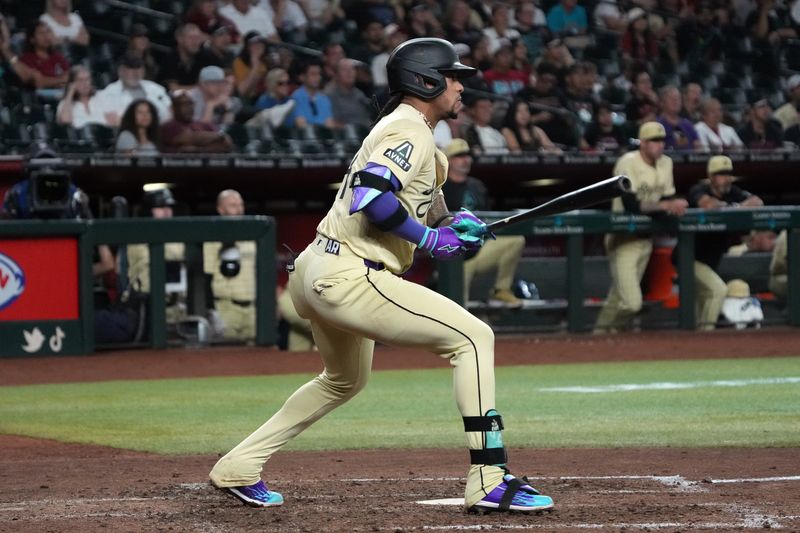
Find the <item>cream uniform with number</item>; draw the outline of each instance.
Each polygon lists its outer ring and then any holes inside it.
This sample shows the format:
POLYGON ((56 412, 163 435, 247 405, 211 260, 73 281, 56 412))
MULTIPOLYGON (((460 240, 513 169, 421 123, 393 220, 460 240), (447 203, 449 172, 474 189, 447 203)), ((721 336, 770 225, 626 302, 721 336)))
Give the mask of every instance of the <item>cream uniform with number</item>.
MULTIPOLYGON (((248 485, 258 481, 264 462, 291 438, 365 387, 371 371, 374 342, 424 349, 448 358, 454 369, 454 391, 462 417, 479 417, 495 407, 494 336, 491 328, 455 303, 421 285, 397 276, 411 266, 416 245, 376 228, 361 211, 350 215, 354 175, 372 162, 387 167, 403 186, 394 193, 409 215, 422 223, 447 176, 447 158, 435 147, 430 126, 416 108, 402 103, 374 127, 353 160, 327 216, 319 223, 317 237, 296 259, 294 272, 289 275, 288 289, 299 315, 311 321, 314 337, 326 368, 320 375, 299 389, 271 419, 220 460, 211 472, 211 480, 219 487, 248 485)), ((473 464, 468 475, 466 505, 474 504, 501 481, 504 471, 499 467, 473 464)), ((487 447, 484 431, 467 431, 468 447, 474 450, 487 447)))
MULTIPOLYGON (((652 251, 652 238, 628 234, 606 234, 605 243, 612 283, 606 303, 598 316, 595 330, 599 332, 612 331, 627 326, 630 320, 642 308, 642 294, 640 284, 652 251)), ((639 150, 625 153, 617 162, 613 170, 614 175, 626 175, 631 179, 632 191, 639 203, 656 203, 663 198, 676 194, 673 178, 673 161, 667 156, 661 155, 653 166, 644 161, 639 150)), ((611 209, 618 214, 625 211, 621 198, 614 198, 611 209)))

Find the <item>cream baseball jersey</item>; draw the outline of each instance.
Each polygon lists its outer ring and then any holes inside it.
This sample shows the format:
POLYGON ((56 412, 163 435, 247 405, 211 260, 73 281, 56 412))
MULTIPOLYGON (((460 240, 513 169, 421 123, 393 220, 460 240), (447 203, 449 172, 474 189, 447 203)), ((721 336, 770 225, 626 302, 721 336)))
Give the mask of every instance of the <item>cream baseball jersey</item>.
MULTIPOLYGON (((626 175, 631 179, 632 192, 640 202, 655 203, 666 197, 676 194, 673 177, 673 162, 668 156, 661 156, 656 162, 656 167, 651 166, 643 160, 640 152, 636 150, 625 154, 617 161, 613 171, 614 175, 626 175)), ((620 197, 613 199, 612 208, 613 212, 621 212, 625 211, 620 197)))
POLYGON ((365 259, 382 263, 393 273, 399 274, 407 270, 412 264, 415 244, 377 228, 360 210, 381 192, 374 190, 364 198, 354 198, 361 206, 354 206, 353 180, 355 173, 371 166, 382 170, 384 179, 399 183, 400 189, 393 191, 400 203, 412 218, 423 224, 434 197, 440 190, 447 176, 448 162, 444 154, 436 148, 431 130, 420 112, 410 105, 401 104, 395 111, 383 119, 373 128, 350 164, 330 211, 317 227, 319 233, 346 245, 357 255, 365 259))

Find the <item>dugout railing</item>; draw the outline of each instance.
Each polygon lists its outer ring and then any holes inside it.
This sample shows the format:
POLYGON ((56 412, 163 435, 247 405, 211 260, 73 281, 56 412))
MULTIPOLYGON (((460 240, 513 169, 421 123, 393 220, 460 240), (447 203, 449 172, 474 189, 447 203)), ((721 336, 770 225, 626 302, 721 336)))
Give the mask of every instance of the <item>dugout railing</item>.
MULTIPOLYGON (((788 229, 787 257, 789 276, 787 307, 789 323, 795 326, 800 325, 800 224, 800 206, 770 206, 759 208, 728 208, 713 210, 689 209, 683 217, 655 217, 612 213, 608 211, 590 210, 573 211, 560 215, 540 218, 507 227, 497 233, 501 235, 564 236, 566 243, 566 313, 567 329, 571 332, 587 331, 584 302, 584 235, 609 233, 670 234, 677 235, 679 257, 677 269, 680 291, 678 322, 679 329, 695 329, 694 280, 693 268, 695 234, 701 232, 722 233, 788 229)), ((463 260, 437 261, 438 292, 463 305, 463 260)), ((478 216, 488 222, 504 218, 515 213, 505 212, 478 212, 478 216)))
MULTIPOLYGON (((152 348, 167 347, 167 332, 164 302, 165 298, 166 269, 164 243, 183 242, 198 258, 203 242, 255 241, 256 247, 256 282, 255 309, 257 318, 256 345, 276 344, 276 222, 271 216, 244 216, 239 217, 176 217, 168 219, 126 219, 1 221, 0 226, 0 356, 59 354, 89 354, 95 351, 92 260, 94 247, 100 244, 120 245, 144 243, 149 247, 150 304, 147 315, 149 333, 147 343, 152 348)), ((199 286, 200 271, 195 277, 194 290, 199 286)))

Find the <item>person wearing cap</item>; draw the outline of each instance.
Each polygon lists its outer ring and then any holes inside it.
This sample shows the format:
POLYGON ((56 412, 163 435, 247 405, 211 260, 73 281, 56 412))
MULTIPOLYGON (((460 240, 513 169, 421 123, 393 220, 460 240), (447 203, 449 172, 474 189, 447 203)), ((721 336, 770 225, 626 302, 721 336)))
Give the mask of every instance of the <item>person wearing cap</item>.
POLYGON ((279 42, 280 38, 269 14, 262 8, 251 4, 250 0, 232 0, 231 2, 218 9, 218 14, 230 21, 235 27, 239 35, 245 36, 251 32, 255 32, 265 37, 266 41, 279 42))
MULTIPOLYGON (((726 284, 717 273, 720 261, 728 247, 727 239, 715 232, 710 233, 698 232, 695 237, 694 263, 695 297, 697 313, 696 319, 698 330, 711 330, 715 328, 727 291, 726 284)), ((758 196, 733 185, 733 165, 730 157, 718 155, 710 158, 707 164, 707 179, 693 186, 686 197, 690 208, 713 209, 737 207, 760 207, 764 203, 758 196)), ((677 247, 673 251, 673 262, 677 264, 677 247)))
POLYGON ((236 56, 230 49, 233 39, 233 34, 234 30, 231 25, 223 22, 216 22, 209 27, 209 37, 203 44, 198 55, 198 61, 201 67, 212 66, 216 66, 222 68, 226 74, 231 74, 234 61, 236 56))
MULTIPOLYGON (((127 263, 127 276, 129 288, 128 293, 132 291, 138 294, 148 295, 150 291, 150 268, 149 245, 144 243, 126 245, 127 263)), ((165 219, 173 217, 173 208, 176 202, 169 188, 146 189, 142 197, 142 216, 157 219, 165 219)), ((167 269, 167 282, 179 278, 185 256, 185 248, 184 243, 164 243, 164 258, 167 269)), ((185 286, 182 291, 178 290, 169 290, 166 294, 166 324, 175 324, 186 315, 186 299, 185 286)), ((158 305, 160 302, 151 302, 151 305, 158 305)))
POLYGON ((798 107, 800 107, 800 74, 795 74, 788 78, 786 85, 786 89, 788 96, 788 101, 775 110, 773 117, 780 122, 785 132, 791 127, 797 125, 800 121, 798 115, 798 107))
POLYGON ((165 86, 171 92, 181 89, 191 89, 197 84, 199 73, 202 67, 199 58, 199 52, 204 40, 204 35, 194 23, 185 23, 177 28, 174 34, 176 45, 174 49, 164 57, 161 63, 159 83, 165 86))
POLYGON ((141 57, 127 53, 121 59, 117 70, 119 79, 111 83, 97 93, 97 99, 101 103, 103 111, 110 114, 109 123, 113 125, 117 125, 123 113, 134 100, 144 98, 153 103, 158 111, 159 119, 162 123, 170 119, 172 115, 171 108, 171 100, 165 88, 156 82, 144 79, 144 64, 141 57))
POLYGON ((194 100, 194 110, 193 119, 200 122, 209 123, 220 129, 232 123, 242 107, 241 101, 232 95, 233 85, 224 73, 223 69, 217 66, 211 65, 203 68, 199 74, 197 86, 188 91, 194 100))
POLYGON ((230 137, 211 123, 194 120, 195 103, 189 91, 179 90, 174 93, 172 98, 174 118, 164 123, 161 128, 162 147, 164 152, 181 153, 229 153, 233 147, 233 143, 230 137))
POLYGON ((764 98, 759 98, 751 103, 745 124, 737 131, 746 148, 753 150, 770 150, 783 147, 784 133, 780 123, 772 117, 772 109, 768 100, 764 98))
MULTIPOLYGON (((635 214, 663 214, 682 217, 688 205, 685 199, 677 199, 673 176, 673 161, 664 154, 665 129, 662 124, 652 121, 641 125, 638 135, 640 146, 637 150, 626 153, 617 160, 613 171, 613 175, 627 175, 631 181, 632 191, 612 201, 612 211, 616 213, 635 214)), ((640 284, 650 257, 653 246, 651 236, 627 233, 610 233, 605 236, 604 242, 612 281, 606 301, 598 316, 594 329, 594 333, 613 333, 626 328, 642 308, 642 293, 640 284)))
POLYGON ((483 78, 489 85, 493 93, 499 95, 507 97, 512 97, 520 91, 528 86, 529 77, 527 73, 513 68, 514 52, 512 44, 510 40, 504 38, 500 40, 497 48, 493 55, 492 67, 484 72, 483 78))
MULTIPOLYGON (((488 302, 490 307, 520 308, 524 303, 512 293, 511 289, 515 273, 525 245, 524 236, 513 236, 497 236, 496 240, 487 241, 476 254, 464 262, 463 275, 464 279, 463 292, 465 305, 469 300, 469 289, 475 275, 496 271, 495 280, 488 302)), ((473 163, 469 145, 465 139, 455 138, 445 147, 444 152, 449 161, 448 177, 442 188, 446 205, 453 210, 463 208, 473 211, 487 210, 490 208, 487 188, 482 181, 469 175, 473 163)))
POLYGON ((743 149, 744 145, 734 128, 722 122, 723 114, 722 106, 718 99, 711 97, 702 102, 700 108, 702 119, 694 125, 697 132, 701 148, 706 151, 717 152, 743 149))

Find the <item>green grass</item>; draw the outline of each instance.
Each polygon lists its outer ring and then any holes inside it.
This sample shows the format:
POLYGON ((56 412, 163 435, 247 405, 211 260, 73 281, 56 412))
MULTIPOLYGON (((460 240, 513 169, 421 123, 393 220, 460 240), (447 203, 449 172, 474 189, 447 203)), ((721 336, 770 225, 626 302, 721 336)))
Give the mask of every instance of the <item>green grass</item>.
MULTIPOLYGON (((506 424, 505 441, 510 447, 741 446, 800 446, 800 383, 594 393, 543 391, 551 387, 800 377, 800 357, 787 358, 643 362, 503 367, 497 368, 497 404, 506 424)), ((0 432, 171 454, 225 452, 266 420, 298 386, 310 379, 310 374, 255 377, 188 379, 0 387, 0 432)), ((465 438, 453 398, 451 370, 376 371, 364 393, 335 411, 290 443, 287 449, 312 450, 388 447, 463 447, 465 438)))

